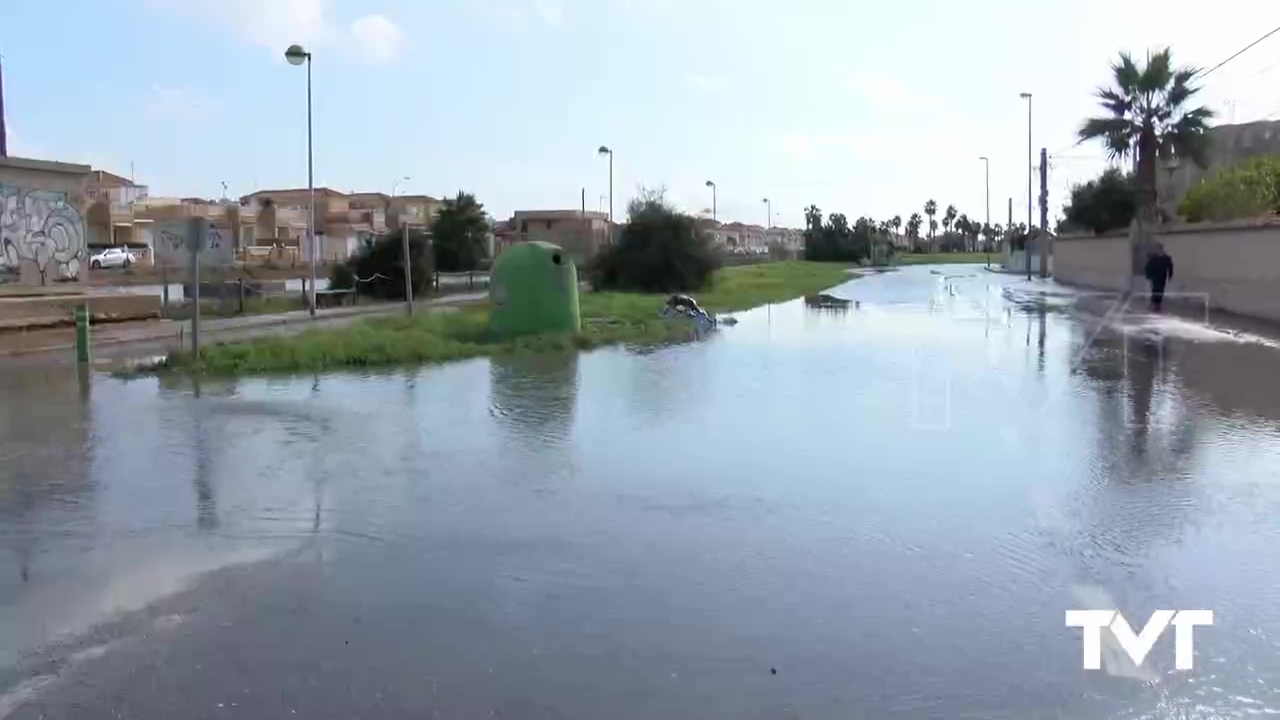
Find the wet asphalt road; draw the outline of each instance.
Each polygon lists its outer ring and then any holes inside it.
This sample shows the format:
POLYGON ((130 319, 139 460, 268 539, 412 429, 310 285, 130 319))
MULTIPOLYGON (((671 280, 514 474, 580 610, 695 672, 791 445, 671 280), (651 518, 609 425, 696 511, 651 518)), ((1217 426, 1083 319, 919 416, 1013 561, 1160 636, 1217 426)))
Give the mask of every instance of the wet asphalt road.
POLYGON ((474 361, 436 368, 284 379, 209 382, 91 379, 81 384, 69 369, 5 365, 0 396, 0 718, 440 717, 599 718, 1233 717, 1279 709, 1280 664, 1275 651, 1280 385, 1271 381, 1280 349, 1255 329, 1111 310, 1111 299, 953 266, 913 269, 855 281, 833 292, 858 302, 845 311, 808 309, 800 301, 752 311, 707 342, 655 350, 474 361), (1102 594, 1137 622, 1157 607, 1214 609, 1218 623, 1196 633, 1196 670, 1174 672, 1171 641, 1158 642, 1148 662, 1156 683, 1080 669, 1080 633, 1064 627, 1063 612, 1102 594))

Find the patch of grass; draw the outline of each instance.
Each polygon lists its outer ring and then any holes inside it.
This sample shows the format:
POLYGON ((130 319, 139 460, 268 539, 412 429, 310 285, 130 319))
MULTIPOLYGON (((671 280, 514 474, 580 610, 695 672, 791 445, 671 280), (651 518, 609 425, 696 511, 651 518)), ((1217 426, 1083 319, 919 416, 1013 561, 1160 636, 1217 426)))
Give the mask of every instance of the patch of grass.
MULTIPOLYGON (((291 336, 266 336, 204 347, 198 358, 187 351, 171 353, 168 368, 227 375, 281 372, 309 372, 349 367, 368 367, 447 361, 487 355, 589 348, 620 343, 655 345, 689 339, 695 331, 691 322, 658 318, 665 295, 611 292, 581 294, 582 329, 580 333, 539 335, 503 340, 488 336, 488 308, 484 305, 468 305, 444 311, 422 312, 412 318, 400 316, 363 319, 340 327, 314 329, 291 336)), ((792 261, 730 268, 719 271, 708 291, 693 294, 701 305, 713 312, 735 311, 790 299, 827 289, 850 278, 846 265, 792 261)))
POLYGON ((892 265, 950 264, 986 263, 989 256, 993 262, 1000 257, 999 253, 967 252, 952 252, 948 253, 941 252, 937 253, 903 253, 893 257, 892 265))

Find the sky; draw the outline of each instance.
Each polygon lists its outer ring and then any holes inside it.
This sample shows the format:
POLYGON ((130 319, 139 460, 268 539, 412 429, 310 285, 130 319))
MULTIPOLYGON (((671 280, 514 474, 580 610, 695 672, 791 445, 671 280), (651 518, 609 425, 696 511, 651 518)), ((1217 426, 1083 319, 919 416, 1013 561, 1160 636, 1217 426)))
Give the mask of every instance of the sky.
MULTIPOLYGON (((905 0, 889 3, 840 0, 63 0, 57 2, 1 1, 0 42, 11 155, 89 163, 149 185, 152 195, 217 197, 279 187, 306 187, 306 71, 283 60, 286 46, 302 42, 313 54, 314 168, 316 185, 342 190, 422 193, 438 196, 470 191, 500 220, 518 209, 575 209, 608 210, 609 162, 595 151, 603 144, 614 149, 614 212, 619 220, 639 186, 667 189, 667 198, 690 213, 710 210, 715 181, 718 219, 764 224, 771 204, 775 224, 800 228, 808 205, 849 216, 906 217, 932 198, 982 221, 987 207, 981 156, 989 156, 991 221, 1026 219, 1028 106, 1018 93, 1031 92, 1031 146, 1050 151, 1050 218, 1059 215, 1068 189, 1107 167, 1097 145, 1074 146, 1074 130, 1096 107, 1091 91, 1108 81, 1115 54, 1171 46, 1177 64, 1212 67, 1280 23, 1280 7, 1272 0, 1087 0, 905 0)), ((1280 117, 1280 39, 1277 35, 1205 78, 1202 98, 1226 123, 1280 117)))

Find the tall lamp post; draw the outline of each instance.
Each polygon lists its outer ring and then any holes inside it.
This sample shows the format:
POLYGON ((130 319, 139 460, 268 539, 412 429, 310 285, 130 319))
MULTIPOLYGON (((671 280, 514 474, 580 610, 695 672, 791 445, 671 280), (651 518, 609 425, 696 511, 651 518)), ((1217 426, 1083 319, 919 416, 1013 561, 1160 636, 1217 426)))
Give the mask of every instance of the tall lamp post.
POLYGON ((1032 183, 1033 169, 1032 146, 1032 93, 1022 92, 1019 97, 1027 101, 1027 155, 1028 159, 1027 178, 1027 214, 1026 237, 1024 244, 1024 250, 1027 278, 1031 279, 1031 267, 1030 245, 1032 221, 1032 183))
POLYGON ((717 222, 717 188, 716 183, 708 179, 705 184, 712 189, 713 199, 713 204, 712 208, 713 216, 713 222, 717 222))
MULTIPOLYGON (((986 215, 984 229, 984 236, 986 229, 990 227, 990 196, 989 173, 989 158, 985 156, 978 158, 984 162, 986 215)), ((986 249, 986 264, 989 269, 990 266, 990 248, 988 242, 983 242, 986 249)))
POLYGON ((771 206, 771 199, 767 198, 762 198, 762 202, 766 204, 767 212, 767 229, 771 229, 772 227, 773 218, 771 206))
POLYGON ((608 147, 603 145, 598 148, 598 155, 608 155, 609 159, 609 214, 608 219, 612 223, 614 205, 613 196, 613 162, 614 152, 608 147))
POLYGON ((309 298, 309 313, 312 318, 316 315, 316 259, 317 255, 316 240, 315 205, 313 163, 312 122, 312 80, 311 63, 312 55, 300 45, 295 44, 288 47, 285 53, 286 60, 292 65, 297 66, 306 63, 307 69, 307 163, 309 207, 308 230, 309 264, 310 269, 309 298))
MULTIPOLYGON (((409 234, 410 230, 408 223, 400 223, 402 234, 402 251, 404 267, 404 290, 406 297, 406 314, 411 317, 414 313, 414 306, 411 261, 411 255, 409 234)), ((411 177, 405 176, 393 182, 391 197, 395 197, 397 188, 400 183, 410 181, 411 177)))

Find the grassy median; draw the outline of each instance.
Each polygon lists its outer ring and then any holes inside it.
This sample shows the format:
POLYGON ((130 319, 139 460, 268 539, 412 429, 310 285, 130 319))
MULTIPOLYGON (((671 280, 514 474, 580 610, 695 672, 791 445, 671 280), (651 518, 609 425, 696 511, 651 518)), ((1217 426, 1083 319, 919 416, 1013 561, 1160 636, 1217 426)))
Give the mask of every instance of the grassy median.
POLYGON ((891 265, 951 264, 987 263, 989 257, 992 262, 998 262, 1002 256, 998 253, 966 252, 939 252, 935 253, 902 253, 894 256, 891 265))
MULTIPOLYGON (((186 351, 170 354, 168 368, 224 375, 313 371, 445 361, 503 353, 574 348, 584 349, 615 343, 657 344, 690 338, 693 327, 688 322, 663 320, 658 317, 665 295, 607 292, 581 294, 582 331, 575 335, 545 335, 498 341, 487 336, 488 307, 481 305, 463 306, 448 312, 423 312, 413 318, 397 317, 369 318, 339 327, 317 329, 290 336, 268 336, 211 345, 202 349, 199 358, 186 351)), ((731 312, 803 296, 835 286, 849 278, 847 265, 795 261, 728 268, 718 271, 710 288, 693 296, 710 312, 731 312)))

